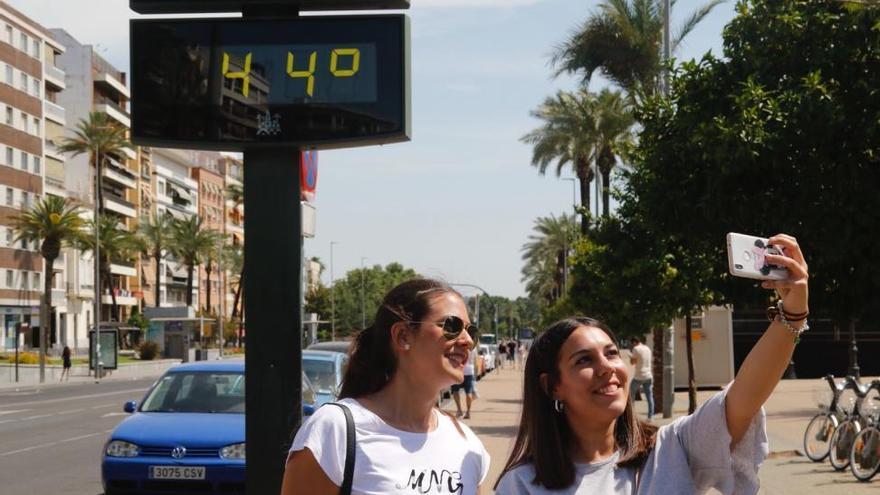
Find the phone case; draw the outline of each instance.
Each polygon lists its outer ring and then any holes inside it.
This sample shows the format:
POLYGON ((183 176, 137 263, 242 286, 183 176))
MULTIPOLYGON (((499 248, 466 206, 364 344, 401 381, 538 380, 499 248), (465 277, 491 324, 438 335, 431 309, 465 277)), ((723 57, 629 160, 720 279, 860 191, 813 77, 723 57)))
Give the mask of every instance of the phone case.
POLYGON ((764 254, 780 254, 779 250, 768 244, 768 240, 764 238, 735 233, 727 233, 727 246, 730 275, 761 280, 783 280, 788 278, 788 271, 783 267, 766 263, 764 254))

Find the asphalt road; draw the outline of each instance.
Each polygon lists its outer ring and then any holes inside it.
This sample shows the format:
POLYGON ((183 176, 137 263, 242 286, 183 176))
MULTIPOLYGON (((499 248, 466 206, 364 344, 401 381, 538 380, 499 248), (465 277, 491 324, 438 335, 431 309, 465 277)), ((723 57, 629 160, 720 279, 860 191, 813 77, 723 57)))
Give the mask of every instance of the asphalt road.
POLYGON ((100 457, 103 446, 110 432, 127 414, 122 411, 123 403, 128 400, 140 400, 155 378, 65 385, 38 390, 0 391, 0 486, 0 493, 31 495, 45 494, 50 495, 97 495, 103 492, 100 479, 100 457))

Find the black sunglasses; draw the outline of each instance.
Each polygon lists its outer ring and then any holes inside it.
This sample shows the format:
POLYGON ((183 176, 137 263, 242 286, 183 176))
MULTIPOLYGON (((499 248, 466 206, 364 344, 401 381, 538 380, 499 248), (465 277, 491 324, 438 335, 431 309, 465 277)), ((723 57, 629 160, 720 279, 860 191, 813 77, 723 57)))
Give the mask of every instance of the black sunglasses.
MULTIPOLYGON (((460 317, 449 315, 442 321, 429 321, 426 323, 431 323, 440 327, 443 329, 443 335, 446 340, 451 341, 457 339, 465 329, 472 341, 471 348, 475 348, 479 340, 479 329, 475 325, 470 324, 465 327, 464 321, 460 317)), ((425 322, 409 321, 409 323, 423 323, 425 322)))

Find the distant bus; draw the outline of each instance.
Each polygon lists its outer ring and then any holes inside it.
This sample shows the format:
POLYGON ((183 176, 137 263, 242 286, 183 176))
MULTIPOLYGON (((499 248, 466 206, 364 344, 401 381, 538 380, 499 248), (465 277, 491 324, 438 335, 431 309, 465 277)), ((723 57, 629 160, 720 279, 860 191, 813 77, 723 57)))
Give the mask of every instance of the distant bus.
POLYGON ((495 345, 496 343, 496 336, 493 334, 481 334, 480 337, 480 344, 495 345))

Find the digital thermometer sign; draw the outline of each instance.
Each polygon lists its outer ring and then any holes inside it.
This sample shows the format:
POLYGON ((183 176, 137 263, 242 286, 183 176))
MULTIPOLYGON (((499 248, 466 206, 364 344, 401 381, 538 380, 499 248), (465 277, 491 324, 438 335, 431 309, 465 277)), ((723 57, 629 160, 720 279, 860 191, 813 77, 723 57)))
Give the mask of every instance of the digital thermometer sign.
POLYGON ((409 40, 408 19, 402 15, 302 17, 280 20, 223 19, 131 20, 132 114, 132 138, 135 144, 189 148, 240 150, 250 146, 287 145, 321 148, 382 144, 410 139, 409 40))

